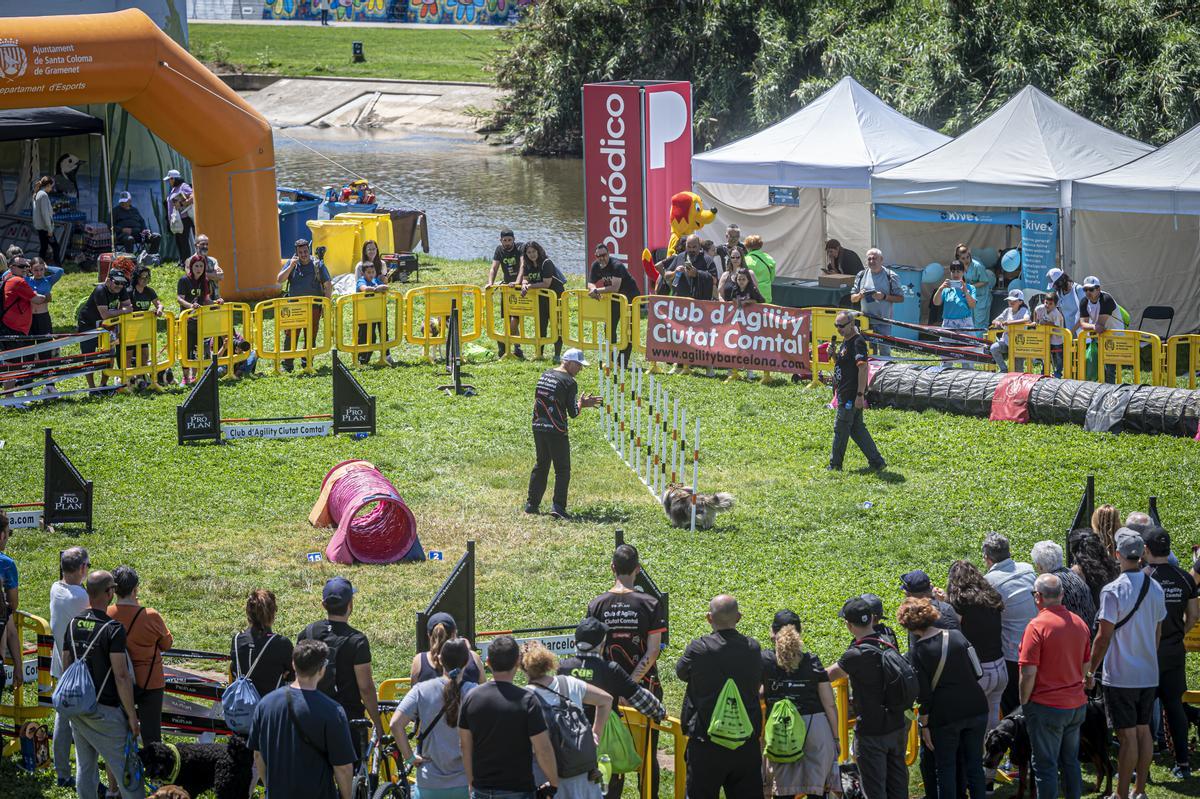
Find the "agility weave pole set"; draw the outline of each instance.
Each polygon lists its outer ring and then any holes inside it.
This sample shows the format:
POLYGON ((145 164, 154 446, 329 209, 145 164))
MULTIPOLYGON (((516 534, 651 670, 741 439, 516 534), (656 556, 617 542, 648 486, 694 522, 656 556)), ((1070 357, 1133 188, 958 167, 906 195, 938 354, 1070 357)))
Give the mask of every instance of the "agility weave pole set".
POLYGON ((688 423, 686 408, 681 407, 678 397, 672 401, 662 381, 636 363, 631 369, 611 343, 601 340, 600 345, 599 383, 602 432, 611 446, 659 502, 669 485, 681 483, 686 472, 689 450, 691 455, 692 481, 690 530, 695 532, 700 430, 700 420, 695 418, 693 439, 689 442, 686 437, 688 423))

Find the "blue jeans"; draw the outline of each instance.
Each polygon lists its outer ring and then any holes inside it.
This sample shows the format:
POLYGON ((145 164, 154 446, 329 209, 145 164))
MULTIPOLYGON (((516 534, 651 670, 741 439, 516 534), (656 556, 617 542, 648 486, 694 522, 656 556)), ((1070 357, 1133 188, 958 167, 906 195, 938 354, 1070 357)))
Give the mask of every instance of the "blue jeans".
MULTIPOLYGON (((872 331, 881 335, 893 336, 893 327, 891 323, 872 320, 871 327, 872 331)), ((876 353, 881 356, 889 356, 892 354, 890 344, 881 341, 875 343, 876 353)))
POLYGON ((972 799, 984 799, 986 792, 986 781, 982 763, 983 745, 988 719, 988 713, 978 715, 930 728, 937 773, 937 799, 955 799, 965 793, 972 799), (958 767, 961 758, 966 785, 958 785, 958 767))
POLYGON ((1073 709, 1059 709, 1030 702, 1024 705, 1024 713, 1032 750, 1032 765, 1037 788, 1037 799, 1055 799, 1058 792, 1058 779, 1061 772, 1065 799, 1079 799, 1082 794, 1082 782, 1079 759, 1080 728, 1086 717, 1086 704, 1073 709))

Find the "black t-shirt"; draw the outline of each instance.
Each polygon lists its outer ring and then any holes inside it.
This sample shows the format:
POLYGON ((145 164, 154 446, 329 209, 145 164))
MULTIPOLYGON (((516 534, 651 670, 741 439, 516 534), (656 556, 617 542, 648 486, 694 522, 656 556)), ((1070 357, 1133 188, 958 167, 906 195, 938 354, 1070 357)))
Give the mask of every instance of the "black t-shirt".
POLYGON ((1158 651, 1159 668, 1179 666, 1184 662, 1186 653, 1184 645, 1184 626, 1186 609, 1189 601, 1196 596, 1196 586, 1191 576, 1181 568, 1168 563, 1152 564, 1149 570, 1153 578, 1163 589, 1167 614, 1161 625, 1161 635, 1158 651))
POLYGON ((855 252, 842 248, 839 253, 835 274, 850 275, 855 275, 862 271, 864 267, 860 258, 855 252))
POLYGON ((153 308, 154 302, 158 300, 158 296, 154 289, 147 285, 142 291, 138 291, 136 288, 130 287, 129 291, 129 298, 135 311, 148 311, 153 308))
POLYGON ((535 789, 532 767, 532 748, 530 738, 546 731, 545 720, 539 703, 532 693, 509 682, 491 681, 469 692, 463 701, 457 725, 472 734, 473 788, 533 793, 535 789))
MULTIPOLYGON (((1099 307, 1098 316, 1116 316, 1118 312, 1117 309, 1117 304, 1112 296, 1106 292, 1100 290, 1098 303, 1099 307)), ((1098 321, 1090 318, 1089 307, 1089 302, 1085 298, 1080 304, 1080 308, 1079 315, 1081 319, 1086 319, 1092 322, 1098 321)))
MULTIPOLYGON (((961 605, 954 608, 959 617, 959 629, 975 649, 979 660, 984 663, 995 661, 1003 658, 1001 617, 1003 610, 980 606, 961 605)), ((954 629, 948 626, 944 629, 954 629)))
POLYGON ((839 406, 844 407, 848 403, 854 403, 859 389, 859 376, 858 363, 868 361, 868 351, 865 338, 859 334, 850 339, 844 340, 837 353, 833 378, 836 388, 839 406))
MULTIPOLYGON (((631 678, 627 671, 614 662, 592 654, 584 654, 565 659, 559 662, 558 674, 574 677, 597 687, 611 695, 614 700, 614 713, 618 702, 622 699, 629 700, 636 695, 639 687, 631 678)), ((594 708, 587 704, 584 709, 590 721, 594 719, 594 708)))
POLYGON ((234 678, 249 673, 249 679, 261 697, 290 681, 293 675, 292 660, 293 644, 286 636, 247 631, 240 632, 230 644, 231 674, 234 678))
POLYGON ((792 671, 786 671, 778 663, 775 651, 768 650, 762 652, 763 670, 763 686, 768 715, 773 704, 783 698, 790 699, 802 715, 820 714, 824 712, 824 707, 820 699, 819 684, 829 682, 829 678, 818 656, 810 652, 804 652, 796 669, 792 671))
POLYGON ((765 299, 752 280, 744 290, 739 286, 735 278, 731 278, 726 283, 724 288, 721 293, 721 299, 728 301, 733 301, 738 299, 762 303, 765 299))
POLYGON ((179 278, 177 285, 177 296, 180 296, 193 305, 200 304, 206 304, 211 297, 205 298, 205 284, 211 285, 210 281, 205 280, 198 283, 193 281, 185 275, 179 278))
POLYGON ((690 737, 704 740, 721 692, 728 680, 732 680, 736 686, 754 732, 753 739, 742 746, 757 746, 757 738, 762 726, 762 716, 759 696, 763 675, 763 665, 761 649, 757 640, 743 635, 735 629, 723 629, 693 640, 687 646, 676 664, 676 676, 688 685, 679 719, 684 731, 690 737))
POLYGON ((504 283, 513 283, 518 279, 521 256, 524 250, 522 243, 516 243, 514 247, 508 250, 498 245, 493 253, 493 260, 499 262, 504 283))
MULTIPOLYGON (((616 593, 609 591, 594 598, 588 605, 587 616, 598 619, 608 626, 609 632, 604 655, 631 674, 646 653, 649 636, 653 633, 666 633, 667 625, 662 603, 653 595, 640 591, 616 593)), ((656 662, 643 679, 646 687, 661 698, 661 690, 656 662)))
MULTIPOLYGON (((104 613, 91 608, 72 619, 65 645, 73 652, 73 656, 81 658, 87 653, 86 661, 96 690, 98 703, 107 706, 120 707, 120 700, 115 676, 110 674, 112 666, 110 655, 126 653, 126 629, 120 622, 114 622, 104 613), (95 644, 89 649, 93 636, 97 636, 95 644)), ((132 679, 132 668, 129 675, 132 679)))
POLYGON ((307 799, 337 799, 340 795, 334 783, 333 766, 353 763, 356 755, 348 721, 342 708, 319 691, 303 690, 287 686, 264 697, 256 706, 247 743, 248 749, 262 753, 267 772, 261 775, 270 786, 272 797, 303 797, 307 799))
POLYGON ((903 727, 908 722, 903 711, 889 712, 885 705, 884 677, 879 639, 865 638, 852 644, 837 662, 848 676, 856 717, 856 732, 865 735, 881 735, 893 732, 903 727))
POLYGON ((536 386, 532 418, 532 429, 536 432, 546 432, 568 434, 568 418, 578 416, 577 392, 578 388, 575 379, 564 371, 555 368, 546 371, 542 374, 536 386))
POLYGON ((636 284, 625 265, 618 260, 610 256, 606 266, 602 266, 598 260, 594 260, 589 266, 588 273, 588 284, 600 284, 607 280, 617 282, 618 286, 617 292, 629 298, 636 297, 639 293, 636 284))
POLYGON ((332 649, 337 648, 335 664, 335 682, 333 692, 325 692, 339 702, 350 720, 365 718, 365 709, 358 689, 355 666, 371 663, 371 654, 368 639, 363 633, 353 628, 347 622, 322 620, 308 625, 298 637, 297 642, 310 638, 323 641, 332 649))
POLYGON ((79 314, 77 321, 80 325, 89 328, 98 327, 102 320, 99 308, 103 307, 112 311, 119 310, 122 303, 128 296, 128 289, 123 289, 115 294, 108 291, 105 284, 101 283, 95 287, 79 314))
POLYGON ((561 288, 563 284, 559 281, 557 268, 551 259, 547 258, 536 265, 528 261, 525 262, 525 280, 531 284, 540 282, 548 278, 552 281, 549 288, 553 289, 556 288, 555 283, 558 284, 557 288, 561 288))
POLYGON ((947 630, 946 659, 936 689, 932 685, 941 657, 944 636, 940 633, 915 642, 910 649, 909 657, 920 683, 919 705, 923 714, 928 713, 930 726, 939 726, 987 713, 989 708, 987 698, 979 684, 974 666, 970 659, 967 640, 958 630, 947 630))

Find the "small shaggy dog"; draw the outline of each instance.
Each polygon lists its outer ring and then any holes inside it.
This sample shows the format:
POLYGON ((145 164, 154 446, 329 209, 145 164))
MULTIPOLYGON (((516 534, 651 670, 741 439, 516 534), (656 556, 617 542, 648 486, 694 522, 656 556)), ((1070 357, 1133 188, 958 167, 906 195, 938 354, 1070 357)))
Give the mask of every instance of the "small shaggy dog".
POLYGON ((192 799, 188 792, 174 785, 168 785, 160 788, 150 795, 149 799, 192 799))
POLYGON ((139 751, 143 765, 145 777, 148 781, 168 780, 193 798, 212 789, 218 799, 244 799, 249 795, 253 758, 244 737, 236 735, 230 737, 228 743, 194 744, 173 744, 178 753, 179 761, 178 773, 174 773, 177 761, 170 745, 153 742, 139 751))
MULTIPOLYGON (((1010 761, 1018 769, 1018 784, 1015 799, 1023 799, 1026 785, 1031 769, 1031 745, 1023 713, 1019 710, 1000 720, 998 726, 986 734, 984 764, 986 768, 997 769, 1006 752, 1010 752, 1010 761)), ((1097 777, 1095 791, 1100 792, 1101 784, 1105 783, 1104 795, 1111 795, 1115 769, 1109 757, 1109 736, 1102 703, 1089 698, 1084 722, 1080 729, 1080 761, 1093 764, 1097 777)), ((1031 787, 1031 795, 1036 792, 1031 787)))
MULTIPOLYGON (((670 484, 664 492, 662 498, 663 507, 672 525, 678 528, 689 528, 691 521, 692 489, 678 484, 670 484)), ((697 494, 695 502, 696 508, 696 529, 709 529, 713 527, 717 512, 727 510, 734 506, 735 500, 731 494, 723 492, 712 494, 697 494)))

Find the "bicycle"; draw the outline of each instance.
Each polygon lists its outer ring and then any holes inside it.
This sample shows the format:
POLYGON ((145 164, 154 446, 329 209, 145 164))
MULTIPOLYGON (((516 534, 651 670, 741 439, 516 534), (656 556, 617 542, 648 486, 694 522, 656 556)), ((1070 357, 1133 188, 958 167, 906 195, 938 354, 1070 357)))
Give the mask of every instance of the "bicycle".
POLYGON ((412 787, 410 782, 411 766, 400 759, 394 736, 386 735, 377 739, 372 736, 352 782, 351 799, 411 799, 412 787))

